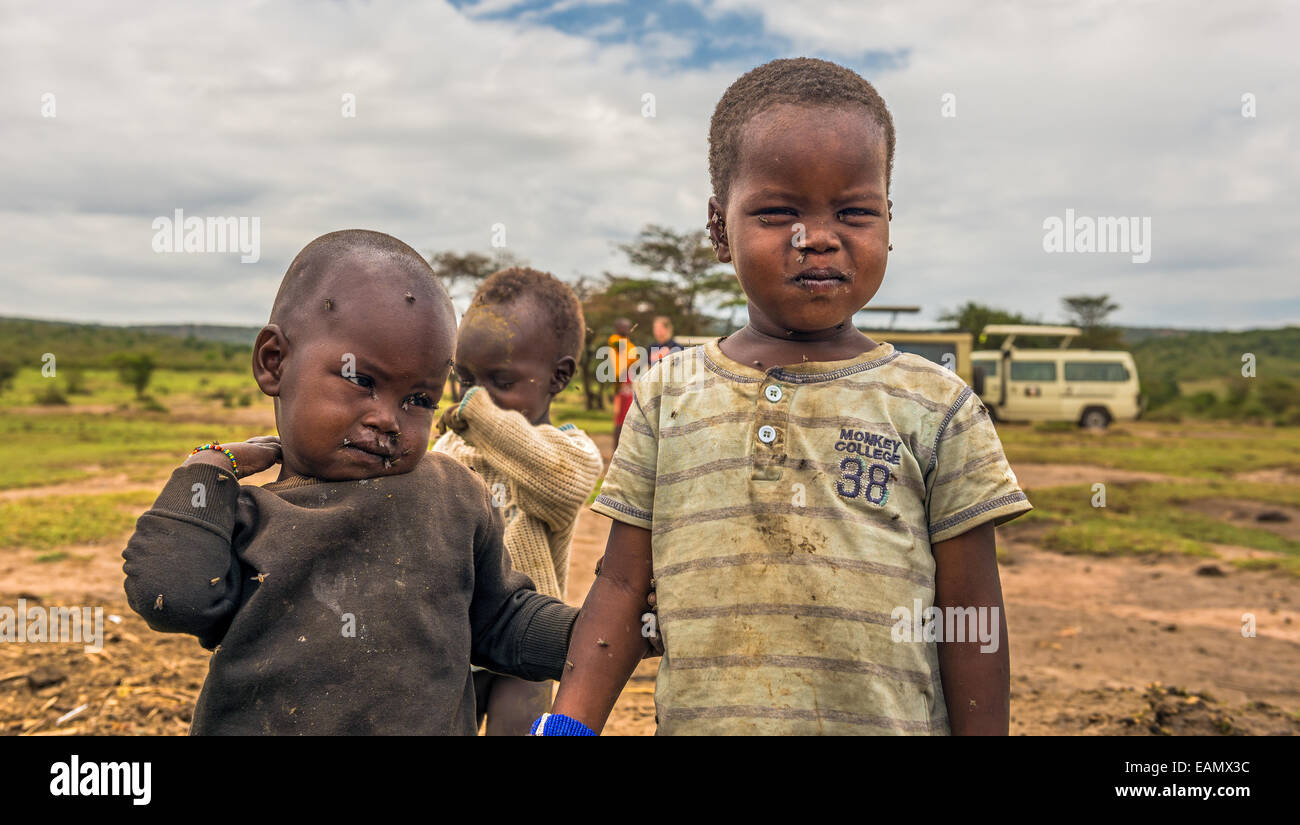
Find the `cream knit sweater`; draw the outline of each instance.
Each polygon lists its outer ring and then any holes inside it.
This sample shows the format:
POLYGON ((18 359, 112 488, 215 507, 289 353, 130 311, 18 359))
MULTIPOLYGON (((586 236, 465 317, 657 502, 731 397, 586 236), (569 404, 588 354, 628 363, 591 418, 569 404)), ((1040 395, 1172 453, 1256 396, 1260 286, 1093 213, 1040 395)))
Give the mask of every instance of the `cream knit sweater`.
POLYGON ((579 509, 584 505, 604 466, 596 443, 570 423, 558 428, 547 424, 532 426, 520 412, 499 409, 484 390, 473 386, 449 418, 465 427, 460 434, 450 429, 431 448, 447 454, 479 473, 486 483, 505 524, 504 542, 515 569, 532 578, 538 592, 561 599, 565 598, 571 542, 579 509))

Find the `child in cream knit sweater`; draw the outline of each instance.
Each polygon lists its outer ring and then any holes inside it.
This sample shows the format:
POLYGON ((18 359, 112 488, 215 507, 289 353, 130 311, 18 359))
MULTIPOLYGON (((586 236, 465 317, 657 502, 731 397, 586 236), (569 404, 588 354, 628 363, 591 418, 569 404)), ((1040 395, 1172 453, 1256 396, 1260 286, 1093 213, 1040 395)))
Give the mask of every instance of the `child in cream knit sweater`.
MULTIPOLYGON (((505 543, 515 569, 530 577, 540 593, 564 599, 570 545, 578 513, 590 494, 603 467, 599 452, 592 440, 572 424, 552 427, 549 415, 551 399, 569 383, 576 367, 585 327, 580 304, 571 289, 547 273, 519 267, 499 271, 483 282, 460 326, 455 356, 456 375, 466 391, 462 401, 445 412, 438 427, 445 432, 432 447, 476 471, 484 480, 505 524, 505 543)), ((550 684, 530 682, 477 669, 474 674, 479 720, 486 714, 488 735, 518 735, 527 733, 530 722, 550 707, 550 684)))

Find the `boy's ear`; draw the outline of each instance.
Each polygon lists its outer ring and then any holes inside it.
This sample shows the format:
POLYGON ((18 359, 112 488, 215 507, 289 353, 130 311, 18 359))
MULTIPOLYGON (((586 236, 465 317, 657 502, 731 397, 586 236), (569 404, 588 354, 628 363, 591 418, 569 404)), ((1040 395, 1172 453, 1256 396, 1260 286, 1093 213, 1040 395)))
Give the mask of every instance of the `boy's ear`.
POLYGON ((279 326, 275 324, 268 324, 259 332, 254 345, 252 361, 253 375, 259 387, 264 394, 271 397, 278 397, 280 389, 284 360, 287 355, 288 345, 287 340, 279 326))
POLYGON ((716 196, 711 196, 708 203, 708 222, 706 226, 709 234, 710 241, 714 248, 719 262, 724 263, 731 263, 731 258, 725 223, 725 211, 719 202, 716 196))
POLYGON ((551 395, 555 395, 562 391, 570 382, 576 370, 576 358, 567 355, 558 359, 555 363, 550 384, 548 390, 551 395))

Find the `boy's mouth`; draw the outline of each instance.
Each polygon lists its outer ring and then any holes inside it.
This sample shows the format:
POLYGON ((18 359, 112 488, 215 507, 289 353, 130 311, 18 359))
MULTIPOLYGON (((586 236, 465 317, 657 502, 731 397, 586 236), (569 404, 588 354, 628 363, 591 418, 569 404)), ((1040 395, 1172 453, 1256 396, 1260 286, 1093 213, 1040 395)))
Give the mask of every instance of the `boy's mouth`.
POLYGON ((803 270, 791 279, 792 283, 803 289, 814 292, 821 292, 830 291, 849 282, 850 277, 840 270, 832 267, 818 267, 803 270))
POLYGON ((357 442, 346 439, 342 445, 344 449, 364 455, 367 459, 379 462, 390 463, 396 460, 397 456, 395 449, 391 446, 375 442, 357 442))

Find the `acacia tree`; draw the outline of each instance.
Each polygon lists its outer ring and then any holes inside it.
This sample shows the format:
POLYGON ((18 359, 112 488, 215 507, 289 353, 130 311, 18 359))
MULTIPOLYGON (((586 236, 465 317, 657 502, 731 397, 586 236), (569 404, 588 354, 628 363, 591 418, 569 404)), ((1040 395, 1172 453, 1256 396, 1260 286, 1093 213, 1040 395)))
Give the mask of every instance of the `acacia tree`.
POLYGON ((633 264, 654 273, 665 273, 679 298, 671 303, 679 307, 681 326, 674 325, 684 334, 697 335, 710 320, 697 311, 700 299, 713 295, 722 298, 723 306, 744 305, 743 293, 730 267, 720 264, 704 230, 681 233, 656 224, 649 224, 643 228, 634 242, 619 246, 633 264))
POLYGON ((506 250, 498 250, 491 256, 476 252, 460 253, 448 251, 430 253, 428 257, 429 262, 435 273, 450 293, 459 286, 468 282, 474 289, 486 278, 500 269, 525 265, 522 261, 506 250))
POLYGON ((1084 348, 1103 349, 1112 349, 1122 347, 1122 335, 1118 329, 1105 325, 1106 318, 1115 310, 1119 309, 1119 305, 1111 302, 1108 295, 1080 295, 1062 298, 1070 322, 1082 330, 1082 334, 1077 340, 1077 345, 1084 348))
MULTIPOLYGON (((452 251, 430 252, 428 258, 431 268, 451 296, 461 284, 469 283, 472 293, 479 284, 490 275, 502 269, 527 265, 507 250, 499 249, 491 256, 476 252, 458 253, 452 251)), ((453 370, 449 377, 451 398, 455 401, 460 401, 460 386, 453 370)))
POLYGON ((150 381, 156 364, 151 354, 145 353, 118 353, 113 360, 121 381, 134 389, 137 399, 143 398, 144 392, 150 381))

